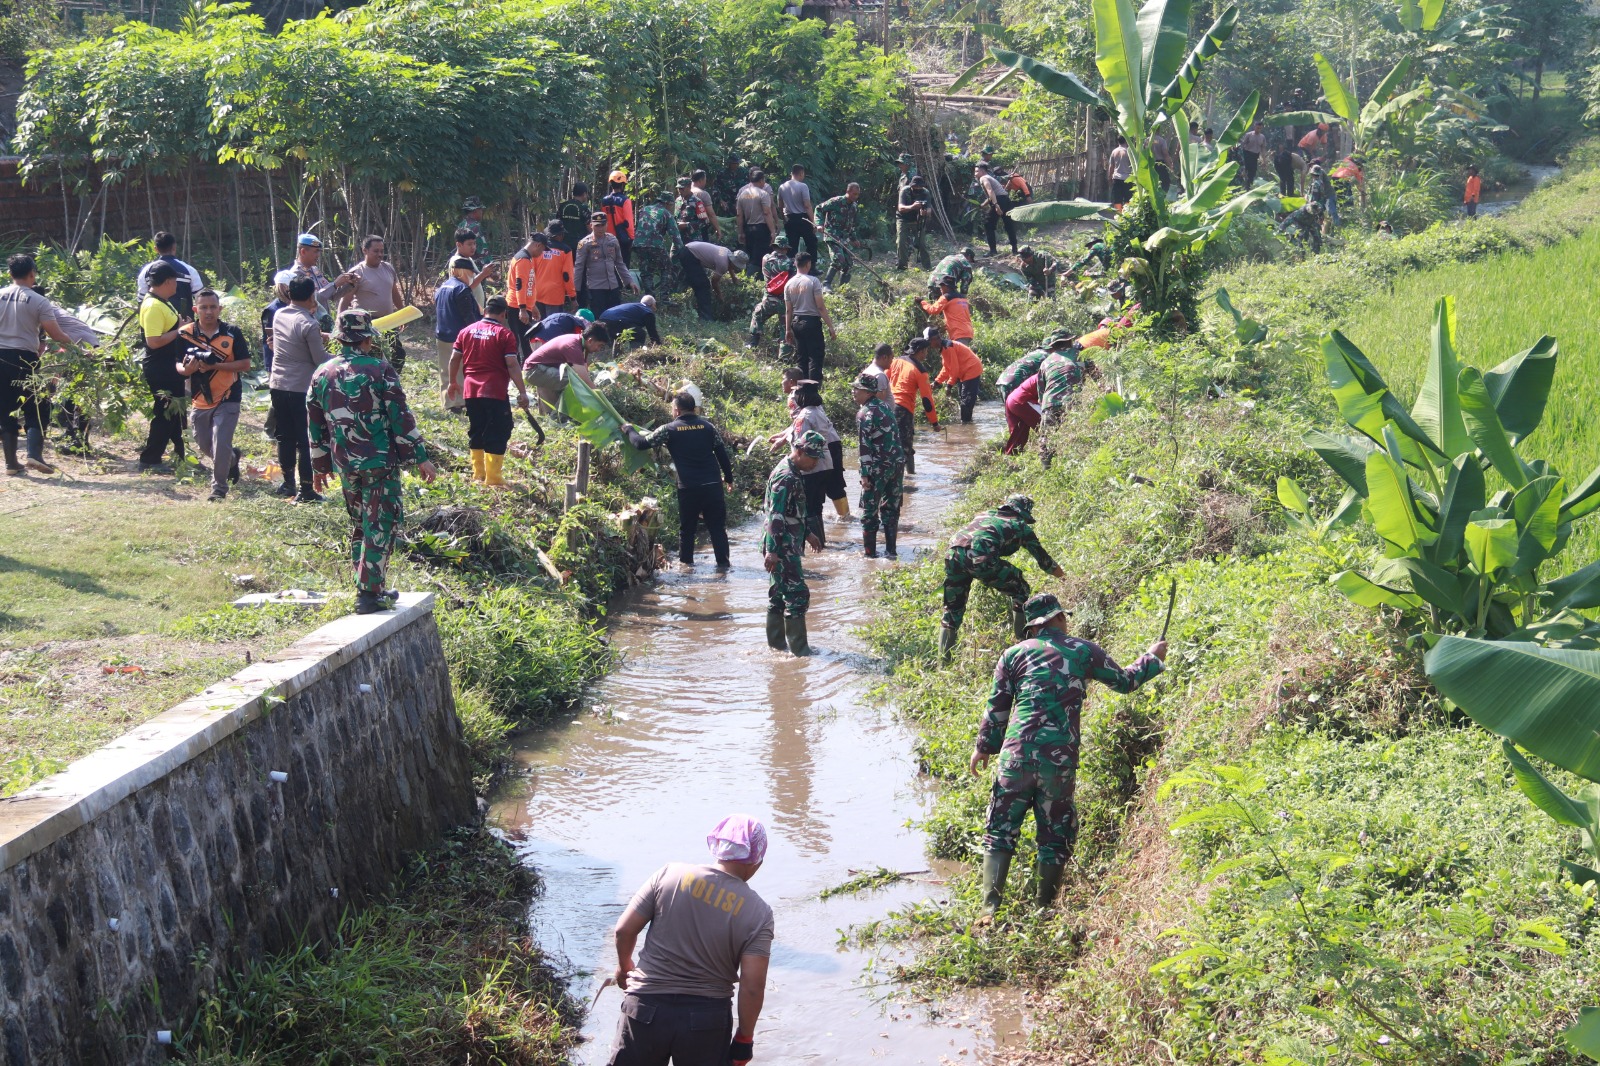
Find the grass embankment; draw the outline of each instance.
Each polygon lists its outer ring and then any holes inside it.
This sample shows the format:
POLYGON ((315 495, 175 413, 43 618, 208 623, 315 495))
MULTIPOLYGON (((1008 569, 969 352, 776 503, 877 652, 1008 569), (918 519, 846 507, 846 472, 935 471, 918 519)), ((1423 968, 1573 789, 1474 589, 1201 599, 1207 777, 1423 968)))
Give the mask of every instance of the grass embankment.
MULTIPOLYGON (((1090 696, 1077 794, 1083 826, 1074 876, 1058 913, 1039 919, 1022 903, 1032 844, 1012 872, 1011 907, 991 931, 974 931, 976 879, 958 883, 950 906, 917 908, 866 935, 923 942, 906 976, 938 985, 1016 981, 1036 991, 1037 1039, 1051 1062, 1558 1063, 1572 1061, 1555 1034, 1587 1000, 1600 938, 1591 935, 1595 893, 1570 885, 1557 866, 1574 842, 1518 794, 1492 737, 1447 713, 1429 693, 1416 656, 1375 614, 1343 601, 1326 579, 1376 548, 1359 528, 1316 543, 1286 528, 1273 495, 1277 476, 1295 477, 1327 505, 1339 491, 1299 434, 1337 420, 1306 341, 1343 320, 1389 322, 1388 282, 1427 292, 1429 275, 1401 281, 1404 272, 1464 258, 1490 259, 1465 271, 1509 272, 1494 255, 1551 244, 1600 220, 1600 174, 1573 175, 1507 218, 1355 247, 1310 262, 1253 264, 1220 277, 1243 310, 1273 328, 1267 344, 1244 350, 1218 330, 1166 345, 1135 334, 1104 361, 1131 399, 1128 415, 1092 425, 1081 408, 1059 431, 1054 466, 986 451, 975 464, 965 514, 1018 490, 1033 494, 1043 539, 1069 572, 1064 582, 1030 574, 1036 587, 1058 592, 1075 610, 1073 629, 1129 660, 1159 632, 1169 578, 1180 582, 1170 674, 1134 697, 1090 696)), ((955 664, 934 666, 940 562, 886 574, 885 613, 870 635, 895 666, 890 689, 922 728, 921 758, 945 789, 929 827, 938 853, 972 861, 979 850, 987 788, 965 766, 1006 626, 1001 598, 977 592, 955 664)), ((1500 287, 1502 302, 1537 292, 1548 278, 1532 273, 1500 287)))

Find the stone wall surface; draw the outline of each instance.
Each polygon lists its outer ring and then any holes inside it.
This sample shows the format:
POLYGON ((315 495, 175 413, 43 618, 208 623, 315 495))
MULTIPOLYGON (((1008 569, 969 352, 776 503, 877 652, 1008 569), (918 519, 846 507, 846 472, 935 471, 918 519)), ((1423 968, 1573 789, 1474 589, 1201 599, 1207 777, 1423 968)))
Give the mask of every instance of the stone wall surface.
POLYGON ((406 595, 394 613, 342 618, 171 710, 0 806, 0 1063, 10 1066, 157 1064, 175 1058, 156 1038, 163 1029, 181 1034, 205 989, 250 961, 330 936, 345 910, 360 907, 388 889, 409 855, 436 842, 444 831, 476 816, 469 760, 461 737, 430 596, 406 595))

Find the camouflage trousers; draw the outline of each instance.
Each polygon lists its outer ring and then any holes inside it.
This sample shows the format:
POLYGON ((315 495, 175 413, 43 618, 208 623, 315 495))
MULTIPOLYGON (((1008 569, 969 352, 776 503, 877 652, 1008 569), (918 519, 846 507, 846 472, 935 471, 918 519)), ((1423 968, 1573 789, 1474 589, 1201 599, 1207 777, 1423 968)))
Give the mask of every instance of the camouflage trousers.
POLYGON ((824 238, 823 243, 829 255, 829 266, 822 283, 830 286, 836 276, 840 282, 847 283, 850 279, 851 271, 854 261, 854 255, 848 246, 841 241, 824 238))
POLYGON ((927 244, 927 226, 923 223, 896 220, 896 229, 897 269, 906 270, 914 249, 921 269, 932 270, 932 264, 927 244))
POLYGON ((958 630, 964 619, 972 582, 976 580, 1011 599, 1013 608, 1021 610, 1030 594, 1030 588, 1022 572, 1015 566, 1003 559, 977 561, 972 556, 969 548, 953 547, 948 550, 945 560, 945 576, 943 586, 943 626, 958 630))
POLYGON ((778 296, 766 295, 755 307, 752 313, 749 326, 749 339, 751 344, 758 344, 762 338, 767 321, 774 317, 779 319, 778 333, 779 337, 778 359, 781 364, 794 351, 784 337, 783 321, 786 305, 784 300, 778 296))
POLYGON ((1001 753, 996 780, 992 786, 983 845, 985 850, 1013 854, 1017 847, 1023 823, 1030 809, 1034 813, 1039 865, 1063 865, 1072 858, 1080 826, 1074 799, 1076 770, 1072 767, 1060 766, 1037 757, 1001 753))
POLYGON ((636 243, 631 250, 632 267, 638 272, 640 286, 644 293, 655 295, 663 295, 671 291, 672 275, 671 259, 667 249, 656 247, 641 247, 636 243))
POLYGON ((395 532, 403 519, 402 484, 398 474, 389 472, 341 475, 342 494, 351 522, 351 556, 355 567, 358 592, 376 596, 385 590, 386 575, 395 532))
POLYGON ((395 330, 388 335, 387 341, 381 342, 387 360, 395 370, 397 374, 403 371, 406 360, 406 353, 400 338, 400 330, 395 330))
POLYGON ((805 525, 796 523, 780 539, 777 550, 780 560, 777 570, 769 575, 769 610, 780 611, 790 617, 797 617, 805 614, 809 606, 810 595, 803 571, 802 558, 805 545, 805 525))
POLYGON ((888 468, 863 466, 860 471, 861 492, 860 499, 861 529, 867 533, 876 533, 880 528, 897 532, 903 497, 904 464, 896 464, 888 468))

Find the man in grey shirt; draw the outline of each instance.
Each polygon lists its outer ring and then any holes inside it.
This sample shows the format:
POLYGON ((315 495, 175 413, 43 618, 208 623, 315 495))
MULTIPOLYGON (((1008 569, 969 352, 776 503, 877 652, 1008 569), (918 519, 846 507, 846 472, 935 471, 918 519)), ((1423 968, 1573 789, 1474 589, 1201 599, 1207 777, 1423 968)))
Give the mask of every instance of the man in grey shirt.
POLYGON ((758 273, 761 260, 770 249, 772 239, 780 229, 773 191, 767 183, 765 173, 759 167, 751 170, 751 181, 739 190, 736 200, 736 217, 751 273, 758 273))
POLYGON ((706 839, 714 863, 671 863, 661 868, 634 896, 615 927, 617 966, 615 981, 625 994, 611 1066, 657 1066, 670 1060, 676 1066, 741 1066, 753 1057, 753 1035, 762 1008, 774 932, 773 910, 747 886, 764 861, 768 840, 762 823, 743 814, 724 818, 706 839), (648 936, 635 964, 637 939, 648 927, 648 936), (733 1026, 734 983, 738 982, 737 1029, 733 1026))
POLYGON ((0 289, 0 442, 3 446, 6 474, 16 476, 29 469, 46 475, 56 471, 42 459, 45 426, 49 419, 49 398, 33 394, 25 385, 40 365, 40 331, 64 345, 71 341, 58 323, 50 301, 34 289, 38 277, 33 256, 19 253, 8 260, 11 283, 0 289), (17 452, 20 431, 26 427, 26 466, 19 462, 17 452), (22 419, 16 417, 20 406, 22 419))
POLYGON ((789 239, 791 251, 799 252, 802 240, 814 260, 817 253, 814 208, 811 192, 805 181, 806 171, 804 166, 796 165, 791 168, 791 179, 779 186, 778 193, 784 216, 784 229, 789 239))
POLYGON ((326 347, 326 338, 317 320, 318 309, 314 284, 309 277, 297 277, 288 282, 289 305, 278 312, 273 321, 273 361, 269 381, 272 409, 275 418, 278 457, 284 480, 276 492, 278 497, 296 499, 301 502, 318 502, 322 497, 314 491, 309 446, 307 394, 314 371, 331 356, 326 347))
POLYGON ((795 351, 802 378, 822 383, 825 356, 824 325, 830 337, 835 335, 834 327, 828 314, 822 283, 813 273, 814 261, 808 253, 802 252, 795 256, 796 275, 786 284, 784 292, 786 340, 795 351))
MULTIPOLYGON (((370 235, 362 240, 363 260, 351 267, 348 273, 353 280, 353 289, 339 301, 340 312, 352 306, 368 311, 374 318, 381 318, 400 309, 404 300, 395 269, 385 258, 386 244, 382 236, 370 235)), ((385 341, 379 340, 380 348, 397 372, 403 371, 406 355, 400 339, 401 329, 389 330, 385 351, 385 341)))

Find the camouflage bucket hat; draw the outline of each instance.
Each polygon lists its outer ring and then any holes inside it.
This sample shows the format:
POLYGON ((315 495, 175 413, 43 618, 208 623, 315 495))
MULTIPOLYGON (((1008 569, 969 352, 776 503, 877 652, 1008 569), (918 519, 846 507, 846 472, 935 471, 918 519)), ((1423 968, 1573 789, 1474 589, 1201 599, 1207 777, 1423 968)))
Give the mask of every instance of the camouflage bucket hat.
POLYGON ((1042 593, 1034 595, 1027 600, 1024 609, 1027 627, 1032 627, 1041 625, 1055 617, 1070 613, 1063 608, 1054 594, 1042 593))
POLYGON ((820 433, 813 431, 808 431, 794 443, 794 448, 804 454, 814 458, 819 458, 827 451, 827 443, 820 433))
POLYGON ((779 233, 773 238, 772 242, 775 247, 790 248, 790 242, 786 233, 779 233))
POLYGON ((370 313, 358 308, 352 308, 341 313, 338 318, 335 339, 343 343, 353 345, 362 340, 377 338, 378 334, 372 325, 372 317, 370 313))
POLYGON ((657 194, 656 201, 665 204, 670 204, 674 201, 675 197, 672 191, 664 189, 657 194))
POLYGON ((1043 344, 1047 347, 1054 347, 1061 344, 1070 342, 1075 339, 1075 335, 1072 331, 1065 329, 1058 329, 1050 333, 1045 339, 1043 344))
POLYGON ((909 153, 902 152, 897 158, 895 162, 910 165, 915 163, 914 157, 909 153))
POLYGON ((484 210, 485 206, 479 197, 473 196, 465 199, 462 205, 462 211, 484 210))
POLYGON ((865 391, 876 394, 880 387, 880 378, 876 375, 864 372, 857 377, 852 384, 852 389, 865 391))
POLYGON ((1034 521, 1033 514, 1034 501, 1030 496, 1019 494, 1014 494, 1007 497, 1000 508, 1011 511, 1030 524, 1034 521))

